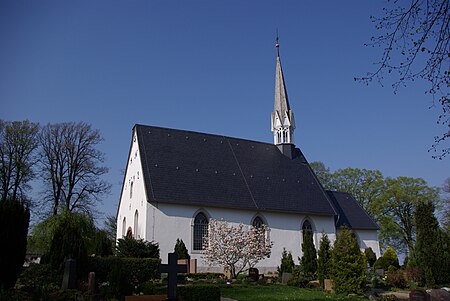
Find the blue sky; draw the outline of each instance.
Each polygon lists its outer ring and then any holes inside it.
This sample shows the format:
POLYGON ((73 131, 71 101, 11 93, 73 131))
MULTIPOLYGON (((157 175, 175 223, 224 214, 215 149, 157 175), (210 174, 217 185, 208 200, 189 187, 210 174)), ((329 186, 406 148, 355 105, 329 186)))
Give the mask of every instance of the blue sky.
POLYGON ((354 76, 361 76, 375 68, 373 64, 381 54, 380 49, 363 46, 376 33, 369 15, 379 15, 384 2, 376 1, 130 1, 25 1, 1 0, 0 5, 0 118, 7 120, 30 120, 41 124, 71 121, 85 121, 100 130, 105 140, 100 148, 107 156, 106 164, 110 169, 107 179, 113 186, 112 192, 98 208, 104 213, 115 214, 120 195, 121 183, 129 149, 132 126, 137 123, 212 133, 272 143, 270 128, 270 114, 273 109, 275 70, 275 34, 278 27, 281 47, 280 52, 290 102, 297 124, 295 139, 309 161, 322 161, 333 170, 349 167, 379 169, 386 176, 423 177, 430 185, 441 186, 450 173, 449 157, 442 161, 432 159, 427 151, 435 136, 443 131, 436 123, 439 110, 430 107, 433 101, 424 94, 425 84, 418 82, 401 89, 394 95, 388 80, 383 87, 375 83, 366 86, 353 80, 354 76))

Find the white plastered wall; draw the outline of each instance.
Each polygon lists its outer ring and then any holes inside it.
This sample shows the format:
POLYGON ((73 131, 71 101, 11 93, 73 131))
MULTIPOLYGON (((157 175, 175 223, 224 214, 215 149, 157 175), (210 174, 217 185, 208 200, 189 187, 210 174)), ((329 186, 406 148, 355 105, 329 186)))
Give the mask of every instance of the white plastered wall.
POLYGON ((377 230, 353 230, 353 232, 357 235, 358 241, 359 244, 362 251, 363 251, 367 248, 371 247, 378 259, 380 256, 380 249, 377 230))
POLYGON ((145 187, 143 180, 137 136, 134 131, 130 151, 122 190, 117 219, 117 238, 122 238, 127 233, 128 227, 132 229, 133 238, 145 238, 146 225, 147 221, 146 220, 147 216, 146 211, 147 205, 145 187), (136 212, 138 213, 138 219, 137 226, 135 222, 136 212), (125 228, 124 225, 124 218, 125 220, 125 228))
POLYGON ((302 255, 301 250, 302 237, 301 228, 303 222, 306 218, 313 224, 313 228, 315 233, 314 240, 317 250, 322 233, 326 233, 333 243, 335 239, 334 217, 330 216, 307 216, 298 214, 294 214, 267 212, 259 212, 248 210, 242 210, 206 207, 201 207, 156 203, 147 203, 147 226, 145 239, 159 243, 162 262, 167 262, 167 253, 173 252, 176 240, 178 238, 182 239, 186 246, 190 254, 192 259, 197 259, 198 271, 216 271, 223 272, 219 267, 209 267, 202 259, 201 252, 193 250, 193 223, 195 215, 200 211, 206 214, 210 218, 221 220, 222 219, 235 224, 251 224, 254 217, 258 214, 267 224, 270 230, 269 235, 270 239, 273 243, 272 251, 270 257, 258 263, 257 267, 261 270, 259 272, 275 271, 280 262, 283 248, 291 252, 295 261, 302 255))

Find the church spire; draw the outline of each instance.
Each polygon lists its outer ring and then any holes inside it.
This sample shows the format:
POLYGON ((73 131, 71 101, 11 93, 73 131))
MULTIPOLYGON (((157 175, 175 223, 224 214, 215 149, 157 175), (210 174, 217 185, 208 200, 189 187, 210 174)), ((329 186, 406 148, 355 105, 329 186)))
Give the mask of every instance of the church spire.
POLYGON ((275 88, 274 109, 271 120, 272 124, 272 131, 274 134, 274 145, 287 144, 294 144, 293 134, 295 127, 295 122, 293 113, 290 108, 282 69, 279 51, 278 35, 277 34, 276 45, 277 56, 276 59, 276 71, 275 88))

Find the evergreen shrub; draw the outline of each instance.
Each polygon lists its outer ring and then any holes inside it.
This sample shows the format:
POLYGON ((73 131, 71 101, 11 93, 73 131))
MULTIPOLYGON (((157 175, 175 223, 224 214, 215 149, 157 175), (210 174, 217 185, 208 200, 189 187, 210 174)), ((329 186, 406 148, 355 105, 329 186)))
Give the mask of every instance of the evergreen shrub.
POLYGON ((0 240, 3 244, 0 248, 0 288, 9 288, 14 286, 19 275, 25 259, 27 241, 27 237, 30 215, 27 205, 21 202, 14 200, 2 200, 0 203, 0 240))
POLYGON ((182 239, 179 239, 177 238, 175 246, 174 251, 177 255, 178 259, 190 259, 190 257, 187 249, 182 239))
POLYGON ((388 248, 383 255, 379 258, 378 258, 374 264, 375 269, 384 269, 386 272, 389 268, 389 266, 394 266, 395 268, 399 268, 399 264, 398 257, 394 250, 392 248, 388 248))
POLYGON ((117 256, 121 257, 142 258, 160 258, 160 252, 158 243, 146 241, 141 239, 136 239, 128 237, 124 237, 126 238, 119 239, 117 244, 116 249, 117 256))
POLYGON ((330 279, 331 277, 331 263, 332 265, 331 256, 331 246, 330 241, 327 235, 323 234, 321 239, 318 253, 317 268, 317 273, 319 281, 321 287, 324 287, 324 279, 330 279))
POLYGON ((187 277, 193 280, 210 280, 225 279, 225 275, 222 273, 191 273, 187 275, 187 277))
POLYGON ((280 277, 281 277, 284 272, 291 273, 293 273, 295 266, 292 255, 290 251, 288 253, 283 247, 281 262, 280 266, 278 267, 277 268, 278 273, 280 277))
POLYGON ((393 270, 395 271, 391 271, 386 274, 386 281, 388 285, 398 288, 405 288, 407 284, 402 270, 393 270))
POLYGON ((220 289, 218 286, 210 285, 189 285, 185 286, 181 286, 177 288, 177 292, 179 297, 186 301, 220 301, 220 289))
POLYGON ((376 256, 375 252, 373 251, 371 247, 369 247, 365 249, 364 253, 366 257, 367 261, 369 265, 369 267, 373 267, 373 266, 377 259, 376 256))
POLYGON ((300 270, 304 278, 309 279, 310 281, 315 279, 315 277, 317 270, 317 255, 315 247, 313 241, 313 233, 310 231, 304 231, 304 239, 302 245, 302 249, 303 254, 300 260, 299 258, 300 266, 300 270))

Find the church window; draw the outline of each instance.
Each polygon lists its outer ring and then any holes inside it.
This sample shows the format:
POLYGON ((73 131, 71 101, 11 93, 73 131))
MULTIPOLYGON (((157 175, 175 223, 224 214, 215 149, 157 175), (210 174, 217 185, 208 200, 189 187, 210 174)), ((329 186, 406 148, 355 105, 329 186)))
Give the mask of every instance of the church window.
POLYGON ((130 200, 132 198, 133 190, 133 180, 130 185, 130 200))
POLYGON ((307 220, 306 219, 303 223, 302 227, 303 239, 306 232, 311 232, 311 233, 313 232, 311 223, 307 220))
POLYGON ((129 238, 133 238, 133 235, 131 227, 128 227, 126 234, 126 237, 129 238))
POLYGON ((134 232, 133 230, 134 234, 136 240, 137 239, 139 238, 138 231, 138 221, 139 215, 138 210, 135 211, 134 220, 134 232))
POLYGON ((122 236, 124 237, 126 234, 126 217, 123 218, 122 229, 122 236))
POLYGON ((204 213, 200 212, 196 216, 194 220, 194 233, 193 238, 194 242, 193 244, 194 250, 203 250, 203 241, 206 236, 207 236, 208 232, 208 219, 204 213))
POLYGON ((264 224, 264 222, 261 217, 257 216, 253 219, 252 226, 256 228, 261 228, 264 224))

